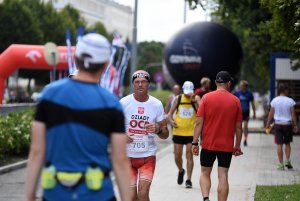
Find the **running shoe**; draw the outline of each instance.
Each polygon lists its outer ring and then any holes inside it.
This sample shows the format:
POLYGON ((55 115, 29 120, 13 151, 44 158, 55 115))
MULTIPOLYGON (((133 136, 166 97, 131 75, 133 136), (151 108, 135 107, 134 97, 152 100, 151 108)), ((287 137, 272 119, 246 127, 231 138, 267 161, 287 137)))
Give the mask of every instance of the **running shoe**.
POLYGON ((178 172, 178 175, 177 182, 180 186, 183 182, 184 174, 185 174, 185 170, 183 168, 182 170, 178 172))
POLYGON ((284 165, 281 163, 277 165, 277 170, 284 170, 284 165))
POLYGON ((247 140, 244 140, 244 146, 247 146, 247 140))
POLYGON ((190 180, 186 180, 185 184, 186 188, 192 188, 192 182, 190 180))
POLYGON ((289 169, 293 169, 293 167, 290 160, 287 160, 285 163, 285 167, 287 167, 289 169))

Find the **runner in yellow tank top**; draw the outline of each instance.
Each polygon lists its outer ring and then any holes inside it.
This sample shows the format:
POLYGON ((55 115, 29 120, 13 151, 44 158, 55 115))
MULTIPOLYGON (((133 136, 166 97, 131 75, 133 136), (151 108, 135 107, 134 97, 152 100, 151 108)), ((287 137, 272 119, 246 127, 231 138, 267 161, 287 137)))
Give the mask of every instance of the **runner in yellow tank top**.
POLYGON ((192 96, 189 96, 189 97, 183 94, 181 97, 180 106, 179 104, 178 110, 174 119, 177 125, 177 127, 173 127, 173 135, 180 136, 193 136, 195 122, 196 120, 196 112, 191 103, 191 102, 195 100, 192 100, 192 96))
POLYGON ((196 111, 198 107, 198 103, 199 95, 194 98, 194 86, 192 82, 186 81, 183 86, 183 94, 176 96, 174 103, 170 110, 168 114, 168 119, 173 128, 173 137, 172 139, 174 144, 174 148, 175 162, 179 172, 178 174, 177 182, 180 186, 183 182, 185 171, 183 168, 182 153, 183 155, 183 146, 186 145, 186 156, 187 166, 186 164, 187 172, 187 179, 185 183, 186 188, 192 188, 192 184, 191 179, 193 167, 192 143, 193 139, 194 128, 196 120, 196 111), (176 110, 176 115, 173 120, 173 114, 176 110), (178 109, 176 108, 178 104, 178 109))

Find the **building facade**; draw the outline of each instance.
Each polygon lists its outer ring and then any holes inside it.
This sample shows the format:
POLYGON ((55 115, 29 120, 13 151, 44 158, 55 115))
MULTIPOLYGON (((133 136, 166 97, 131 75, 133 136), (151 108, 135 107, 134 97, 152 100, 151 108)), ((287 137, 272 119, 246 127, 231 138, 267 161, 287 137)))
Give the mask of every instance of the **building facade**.
POLYGON ((47 1, 51 1, 54 7, 58 10, 62 9, 64 7, 69 4, 80 12, 81 16, 85 19, 88 25, 92 25, 98 22, 103 23, 108 32, 111 33, 116 32, 120 34, 123 40, 129 39, 131 41, 132 37, 133 17, 133 12, 131 7, 125 6, 117 3, 111 0, 52 0, 44 0, 47 1))

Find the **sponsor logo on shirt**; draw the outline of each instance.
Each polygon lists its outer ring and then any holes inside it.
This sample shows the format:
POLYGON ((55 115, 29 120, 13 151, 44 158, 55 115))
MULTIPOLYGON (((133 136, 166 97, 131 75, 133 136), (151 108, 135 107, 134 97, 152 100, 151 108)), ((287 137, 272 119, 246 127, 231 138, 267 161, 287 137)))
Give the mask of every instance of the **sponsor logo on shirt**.
POLYGON ((138 107, 138 114, 144 114, 144 107, 138 107))

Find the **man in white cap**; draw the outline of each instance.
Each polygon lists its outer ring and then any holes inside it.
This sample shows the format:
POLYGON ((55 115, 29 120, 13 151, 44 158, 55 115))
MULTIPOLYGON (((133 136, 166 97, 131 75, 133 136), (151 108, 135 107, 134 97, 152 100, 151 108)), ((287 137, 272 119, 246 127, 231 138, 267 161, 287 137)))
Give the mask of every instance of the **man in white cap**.
POLYGON ((37 105, 37 109, 32 126, 32 142, 27 169, 26 186, 26 201, 34 201, 41 170, 41 182, 43 189, 43 200, 69 200, 92 201, 116 201, 113 184, 109 174, 113 167, 120 193, 121 200, 132 201, 129 185, 130 173, 130 164, 126 154, 127 135, 125 135, 124 118, 122 108, 117 98, 106 90, 98 85, 100 76, 106 69, 111 53, 111 49, 109 41, 101 35, 94 33, 86 34, 77 44, 75 52, 75 61, 79 71, 72 79, 68 78, 51 83, 43 91, 37 105), (111 157, 108 151, 109 143, 111 150, 111 157))
POLYGON ((173 128, 173 138, 172 138, 174 145, 175 162, 178 169, 178 173, 177 182, 180 186, 183 182, 185 173, 185 169, 183 167, 183 162, 182 158, 183 150, 183 146, 186 145, 186 154, 187 166, 186 164, 187 172, 187 179, 185 183, 186 188, 192 188, 192 184, 191 180, 194 163, 193 162, 192 145, 194 129, 194 125, 196 121, 196 113, 198 108, 198 104, 194 97, 194 84, 190 81, 185 81, 182 88, 183 90, 183 94, 178 95, 175 100, 173 105, 168 114, 168 119, 173 128), (173 113, 176 111, 175 117, 173 119, 173 113))

